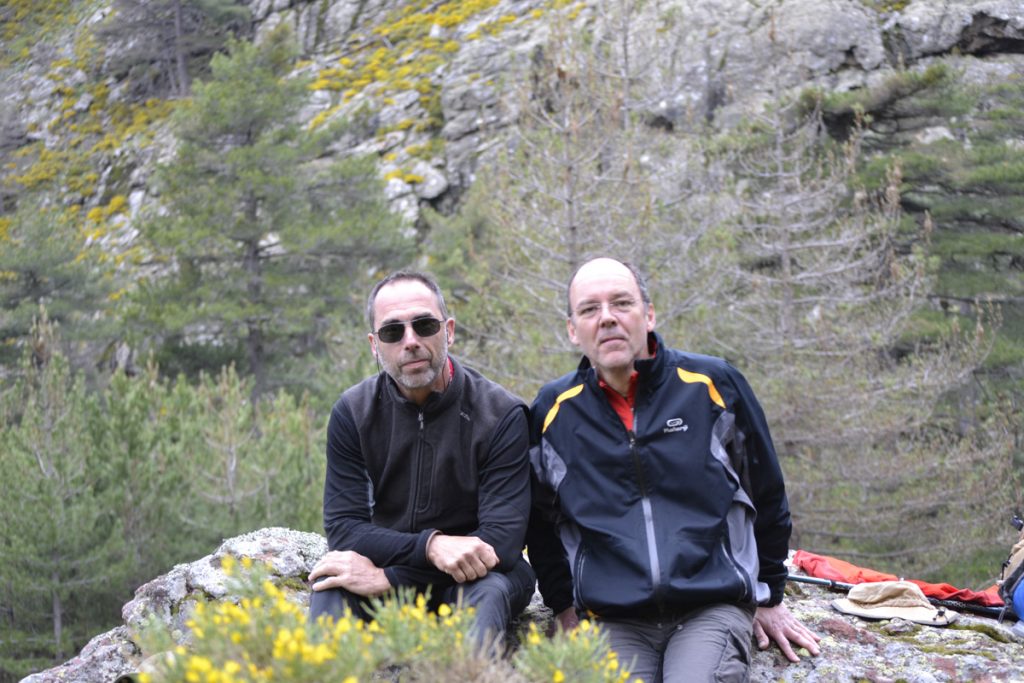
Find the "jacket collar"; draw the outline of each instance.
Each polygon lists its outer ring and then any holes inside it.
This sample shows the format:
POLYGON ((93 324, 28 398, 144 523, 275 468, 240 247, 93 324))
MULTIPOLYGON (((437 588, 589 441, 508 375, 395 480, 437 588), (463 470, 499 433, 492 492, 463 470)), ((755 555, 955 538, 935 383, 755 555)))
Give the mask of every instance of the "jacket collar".
MULTIPOLYGON (((638 375, 637 380, 638 393, 642 388, 656 386, 663 372, 666 362, 666 354, 663 340, 657 332, 653 331, 648 334, 648 345, 653 351, 653 357, 635 360, 634 366, 638 375)), ((583 356, 578 367, 577 373, 581 380, 592 383, 593 387, 598 388, 598 378, 596 370, 587 357, 583 356)))

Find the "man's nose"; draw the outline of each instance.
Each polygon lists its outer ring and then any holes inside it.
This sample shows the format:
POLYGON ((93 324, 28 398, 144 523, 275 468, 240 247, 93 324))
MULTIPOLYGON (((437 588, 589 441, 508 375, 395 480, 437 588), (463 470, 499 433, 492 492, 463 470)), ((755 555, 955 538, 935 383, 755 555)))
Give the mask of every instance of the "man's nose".
POLYGON ((404 327, 402 342, 403 346, 408 347, 420 345, 420 340, 414 331, 412 324, 406 323, 404 327))
POLYGON ((613 324, 617 324, 618 320, 613 314, 613 309, 611 303, 600 303, 599 318, 599 322, 601 326, 607 326, 613 324))

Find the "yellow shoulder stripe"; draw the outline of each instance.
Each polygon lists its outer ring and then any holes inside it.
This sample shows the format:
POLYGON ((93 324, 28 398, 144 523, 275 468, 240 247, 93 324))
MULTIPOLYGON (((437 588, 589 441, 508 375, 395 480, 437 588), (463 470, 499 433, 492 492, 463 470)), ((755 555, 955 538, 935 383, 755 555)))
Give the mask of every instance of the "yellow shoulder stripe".
POLYGON ((542 433, 545 432, 558 413, 560 406, 562 402, 576 396, 582 392, 584 385, 580 384, 564 392, 558 396, 554 404, 548 412, 543 423, 542 433))
POLYGON ((708 390, 709 396, 712 401, 723 409, 727 408, 722 398, 710 377, 702 374, 689 372, 681 368, 677 368, 678 375, 683 382, 690 383, 702 383, 706 385, 708 390))

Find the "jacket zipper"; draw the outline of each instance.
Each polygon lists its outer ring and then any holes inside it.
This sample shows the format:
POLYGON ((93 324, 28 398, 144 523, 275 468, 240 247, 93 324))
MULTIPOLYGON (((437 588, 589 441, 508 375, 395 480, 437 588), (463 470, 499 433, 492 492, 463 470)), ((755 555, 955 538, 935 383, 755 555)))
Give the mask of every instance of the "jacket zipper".
POLYGON ((740 582, 742 589, 737 602, 745 602, 752 594, 750 577, 737 563, 732 553, 728 548, 725 538, 720 543, 722 552, 726 558, 740 582))
POLYGON ((411 510, 411 517, 410 528, 415 529, 417 524, 417 512, 420 502, 419 498, 420 486, 420 479, 422 475, 423 448, 424 438, 424 414, 421 409, 418 413, 418 435, 416 459, 415 474, 412 484, 413 489, 412 493, 413 499, 413 504, 411 510))
MULTIPOLYGON (((653 510, 636 443, 635 432, 631 430, 627 430, 630 452, 632 457, 641 494, 641 502, 644 519, 644 526, 647 543, 649 567, 651 573, 652 589, 656 596, 660 586, 660 562, 658 556, 658 550, 653 520, 653 510)), ((634 428, 636 423, 636 414, 634 409, 634 428)))
POLYGON ((589 609, 583 598, 581 587, 582 583, 582 573, 585 562, 585 551, 582 544, 578 547, 574 570, 572 573, 573 579, 573 588, 576 605, 581 609, 585 610, 589 609))

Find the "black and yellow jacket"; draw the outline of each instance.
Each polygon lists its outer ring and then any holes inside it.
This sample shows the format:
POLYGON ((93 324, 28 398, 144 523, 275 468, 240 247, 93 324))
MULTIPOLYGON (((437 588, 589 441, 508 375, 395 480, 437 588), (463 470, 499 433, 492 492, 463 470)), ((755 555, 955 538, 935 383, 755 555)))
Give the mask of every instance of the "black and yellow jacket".
POLYGON ((652 334, 656 356, 636 362, 637 378, 633 431, 627 430, 600 388, 596 372, 585 357, 577 370, 543 387, 531 409, 531 461, 535 475, 534 512, 527 548, 547 604, 558 612, 573 601, 577 607, 605 617, 640 617, 677 612, 706 604, 721 603, 774 605, 781 601, 787 572, 784 566, 791 526, 783 479, 763 412, 743 375, 722 359, 681 352, 665 347, 659 335, 652 334), (565 554, 552 547, 551 524, 556 526, 565 554))

